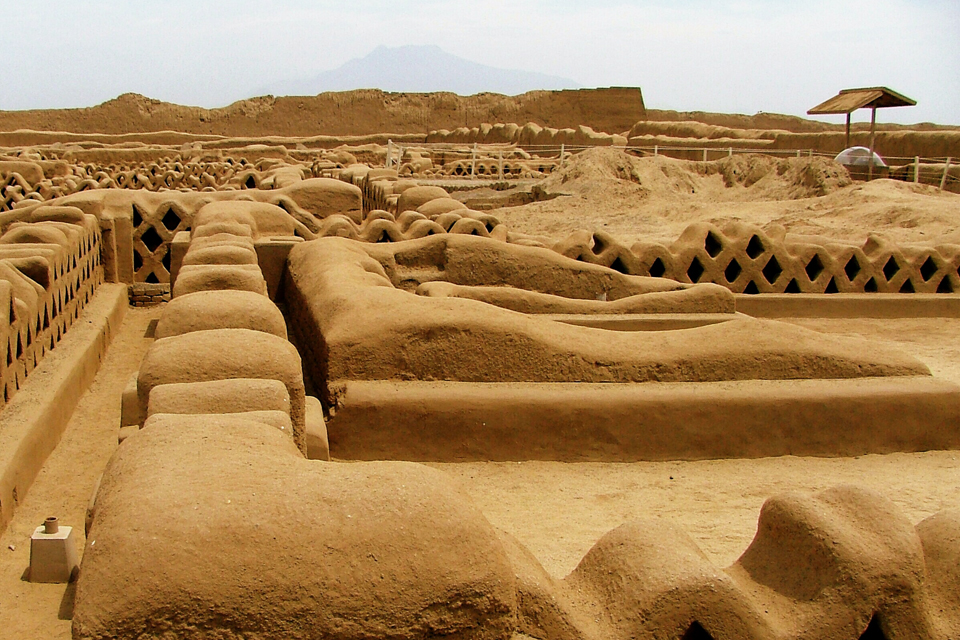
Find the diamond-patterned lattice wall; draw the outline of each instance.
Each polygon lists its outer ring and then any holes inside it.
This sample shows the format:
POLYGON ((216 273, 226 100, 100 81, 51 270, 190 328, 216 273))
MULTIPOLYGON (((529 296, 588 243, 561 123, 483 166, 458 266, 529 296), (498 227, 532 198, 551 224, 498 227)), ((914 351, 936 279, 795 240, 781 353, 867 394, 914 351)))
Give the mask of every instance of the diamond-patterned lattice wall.
POLYGON ((769 234, 757 227, 735 223, 723 229, 707 223, 697 223, 687 228, 675 242, 668 244, 637 242, 629 249, 605 232, 578 232, 557 244, 554 249, 569 257, 610 267, 627 274, 671 278, 682 282, 719 284, 736 293, 951 293, 960 291, 960 245, 898 245, 878 236, 872 236, 862 245, 840 242, 835 243, 781 233, 769 234))
POLYGON ((170 201, 162 204, 151 211, 145 209, 137 204, 133 205, 134 283, 161 283, 166 284, 170 282, 170 258, 169 245, 177 232, 189 229, 192 214, 187 212, 178 202, 170 201))

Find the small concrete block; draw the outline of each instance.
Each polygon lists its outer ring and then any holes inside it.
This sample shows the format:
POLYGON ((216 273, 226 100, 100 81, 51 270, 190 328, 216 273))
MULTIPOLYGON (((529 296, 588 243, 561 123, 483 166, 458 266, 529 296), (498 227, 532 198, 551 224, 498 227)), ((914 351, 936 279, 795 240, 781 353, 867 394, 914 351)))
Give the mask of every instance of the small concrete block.
POLYGON ((29 581, 41 583, 66 583, 72 580, 78 567, 78 558, 72 526, 58 526, 54 524, 55 532, 45 533, 52 528, 45 524, 37 527, 31 537, 31 548, 29 574, 29 581))

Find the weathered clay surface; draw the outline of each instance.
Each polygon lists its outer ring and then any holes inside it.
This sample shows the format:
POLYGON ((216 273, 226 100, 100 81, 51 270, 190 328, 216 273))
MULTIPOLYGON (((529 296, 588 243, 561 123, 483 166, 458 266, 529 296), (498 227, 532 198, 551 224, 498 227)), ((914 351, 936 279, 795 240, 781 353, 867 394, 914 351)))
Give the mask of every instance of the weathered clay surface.
POLYGON ((427 282, 445 281, 455 285, 513 287, 507 290, 530 306, 548 295, 571 299, 570 306, 595 303, 599 295, 612 305, 630 296, 662 298, 646 307, 648 311, 732 312, 732 301, 725 290, 715 286, 689 288, 667 281, 626 276, 608 269, 588 267, 548 251, 471 237, 444 235, 396 245, 369 245, 330 237, 296 246, 290 254, 288 295, 318 380, 359 379, 390 379, 557 382, 700 381, 759 379, 838 378, 895 375, 929 375, 926 366, 895 351, 869 347, 857 340, 839 339, 779 323, 747 318, 681 331, 645 332, 609 332, 565 325, 456 297, 427 297, 408 293, 427 282))
POLYGON ((483 640, 509 637, 516 625, 516 599, 513 573, 494 530, 466 498, 453 489, 444 475, 418 465, 402 463, 341 464, 305 461, 294 446, 273 427, 237 418, 168 416, 125 441, 109 465, 100 488, 76 600, 74 627, 75 638, 248 637, 277 638, 372 638, 416 639, 443 636, 483 640))
POLYGON ((282 315, 277 306, 261 293, 236 290, 220 290, 216 291, 201 291, 178 296, 169 303, 165 312, 158 322, 155 334, 156 338, 165 338, 195 331, 225 328, 252 329, 286 338, 286 325, 282 315))

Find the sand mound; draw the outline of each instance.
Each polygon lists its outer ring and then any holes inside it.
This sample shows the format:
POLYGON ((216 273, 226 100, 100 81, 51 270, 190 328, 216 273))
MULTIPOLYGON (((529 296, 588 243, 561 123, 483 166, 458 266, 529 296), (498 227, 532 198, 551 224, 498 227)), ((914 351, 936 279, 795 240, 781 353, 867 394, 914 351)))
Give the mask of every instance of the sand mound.
POLYGON ((779 159, 758 154, 732 156, 715 162, 697 163, 699 169, 709 175, 715 171, 723 176, 725 186, 732 187, 739 185, 751 189, 755 196, 772 199, 797 199, 827 195, 852 183, 847 170, 833 160, 819 157, 779 159))
POLYGON ((742 200, 797 199, 827 195, 852 183, 846 170, 834 161, 818 157, 778 159, 762 155, 738 155, 716 161, 700 162, 677 160, 660 156, 639 158, 616 149, 594 148, 572 157, 566 164, 542 183, 545 192, 566 193, 584 196, 613 195, 675 199, 685 196, 707 193, 724 200, 733 199, 742 200), (716 177, 723 178, 718 184, 716 177))

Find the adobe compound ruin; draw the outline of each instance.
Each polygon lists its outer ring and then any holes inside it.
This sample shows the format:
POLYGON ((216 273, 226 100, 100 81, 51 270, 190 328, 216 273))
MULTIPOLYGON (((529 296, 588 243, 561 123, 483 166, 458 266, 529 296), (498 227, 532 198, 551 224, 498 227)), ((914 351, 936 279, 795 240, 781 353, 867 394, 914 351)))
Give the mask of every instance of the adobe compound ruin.
MULTIPOLYGON (((499 220, 496 207, 469 208, 458 196, 457 179, 540 180, 577 160, 523 149, 516 124, 497 149, 411 149, 374 145, 312 152, 310 163, 265 146, 220 151, 214 160, 196 149, 142 149, 136 163, 103 162, 134 154, 104 146, 84 163, 56 148, 24 150, 6 163, 0 247, 0 296, 7 354, 0 364, 7 414, 26 418, 3 432, 0 516, 8 523, 67 421, 17 404, 40 367, 72 332, 92 332, 86 362, 97 362, 129 303, 163 305, 148 351, 123 393, 118 446, 91 500, 72 618, 74 638, 509 638, 518 633, 544 640, 624 638, 951 638, 960 633, 960 513, 946 510, 915 525, 887 499, 857 486, 771 497, 762 509, 755 539, 732 566, 719 568, 679 528, 659 520, 630 521, 602 537, 567 578, 552 577, 519 540, 493 526, 445 474, 414 462, 551 460, 612 462, 795 455, 847 456, 960 448, 960 386, 936 376, 920 361, 893 348, 745 314, 751 293, 773 306, 837 296, 914 295, 938 305, 960 287, 960 244, 835 241, 747 224, 693 223, 675 242, 641 241, 631 247, 600 230, 553 238, 515 231, 499 220)), ((97 370, 85 364, 62 384, 77 398, 97 370)), ((777 174, 816 172, 816 162, 791 158, 777 174)), ((563 197, 530 188, 527 198, 563 197)), ((704 164, 704 175, 730 169, 704 164)), ((584 128, 570 142, 591 138, 584 128)))

